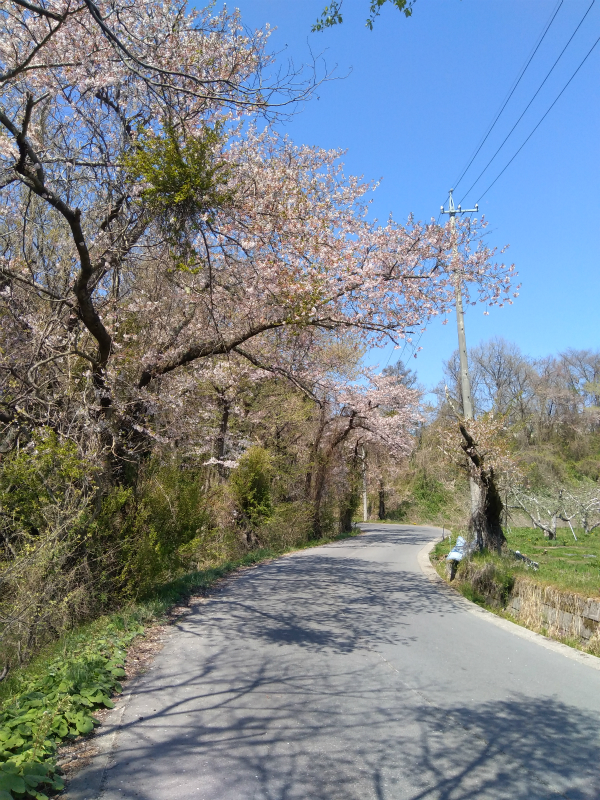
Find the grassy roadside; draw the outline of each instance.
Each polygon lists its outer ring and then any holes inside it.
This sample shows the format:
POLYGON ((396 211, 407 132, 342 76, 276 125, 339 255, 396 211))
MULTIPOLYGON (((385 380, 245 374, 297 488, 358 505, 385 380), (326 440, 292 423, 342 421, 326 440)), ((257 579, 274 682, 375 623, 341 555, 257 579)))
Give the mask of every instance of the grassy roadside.
POLYGON ((159 587, 142 603, 136 604, 73 630, 42 652, 27 667, 13 672, 0 686, 0 800, 20 800, 24 798, 47 800, 48 795, 61 790, 64 786, 56 764, 57 747, 62 743, 90 733, 98 723, 94 716, 94 710, 113 706, 111 696, 121 691, 120 679, 126 675, 123 668, 128 646, 149 627, 163 620, 170 607, 193 594, 206 593, 222 578, 241 568, 260 563, 291 552, 358 535, 357 531, 340 536, 281 549, 266 548, 254 551, 235 561, 226 561, 204 570, 187 574, 168 584, 159 587))
MULTIPOLYGON (((599 655, 597 642, 590 640, 590 645, 586 647, 577 639, 562 636, 546 628, 541 620, 524 623, 522 619, 515 618, 506 608, 516 581, 526 581, 525 585, 543 587, 582 598, 597 598, 600 594, 600 533, 586 535, 576 530, 577 542, 569 530, 560 532, 556 541, 548 542, 539 531, 527 528, 511 529, 506 535, 509 549, 520 552, 539 564, 539 569, 535 571, 516 559, 488 553, 474 555, 469 559, 461 562, 452 585, 468 599, 493 612, 519 624, 595 655, 599 655)), ((431 553, 431 560, 439 575, 446 580, 446 557, 451 548, 451 542, 447 539, 437 543, 431 553)))
MULTIPOLYGON (((527 556, 539 564, 539 570, 534 572, 530 570, 526 571, 529 577, 537 582, 566 591, 571 591, 593 597, 600 595, 600 530, 587 535, 580 531, 575 531, 579 540, 575 541, 569 529, 560 529, 557 540, 551 541, 547 540, 540 531, 528 528, 512 528, 506 535, 508 547, 527 556)), ((447 540, 438 543, 432 554, 432 558, 448 554, 451 545, 447 540)), ((520 574, 524 571, 519 567, 518 562, 508 562, 513 564, 515 574, 520 574)))

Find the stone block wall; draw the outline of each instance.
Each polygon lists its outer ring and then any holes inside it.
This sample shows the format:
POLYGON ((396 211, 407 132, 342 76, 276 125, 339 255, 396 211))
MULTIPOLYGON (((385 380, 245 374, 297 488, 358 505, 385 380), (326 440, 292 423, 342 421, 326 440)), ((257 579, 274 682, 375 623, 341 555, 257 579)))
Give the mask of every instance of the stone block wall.
POLYGON ((519 578, 516 582, 506 607, 507 611, 524 624, 535 629, 546 628, 553 635, 577 638, 585 644, 589 642, 592 637, 600 635, 600 599, 588 598, 572 593, 561 591, 553 587, 540 585, 525 578, 519 578))

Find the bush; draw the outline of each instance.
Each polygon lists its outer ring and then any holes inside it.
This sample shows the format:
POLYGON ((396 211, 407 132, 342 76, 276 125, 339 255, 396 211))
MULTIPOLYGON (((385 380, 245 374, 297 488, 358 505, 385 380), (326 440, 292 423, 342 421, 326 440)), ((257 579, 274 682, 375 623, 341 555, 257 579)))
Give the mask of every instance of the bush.
POLYGON ((87 525, 92 513, 92 502, 96 488, 94 484, 95 468, 80 455, 72 442, 60 439, 53 431, 43 429, 35 434, 27 448, 14 451, 4 458, 0 472, 0 506, 2 510, 0 536, 4 544, 4 553, 0 555, 0 647, 3 662, 25 661, 46 642, 55 638, 89 613, 92 573, 87 551, 89 536, 87 525))
POLYGON ((422 471, 417 474, 413 484, 412 491, 413 502, 419 510, 421 515, 424 519, 431 520, 436 519, 444 510, 450 499, 449 493, 441 482, 437 480, 424 471, 422 471))
POLYGON ((312 505, 307 502, 297 501, 279 505, 273 508, 271 517, 258 529, 256 535, 261 546, 276 549, 280 548, 287 549, 305 544, 310 541, 313 515, 312 505))
POLYGON ((456 578, 456 583, 461 592, 469 599, 480 604, 486 605, 496 608, 504 608, 507 604, 514 586, 516 573, 521 571, 512 558, 497 556, 487 552, 481 554, 476 553, 469 559, 464 559, 460 562, 456 578))
POLYGON ((183 471, 174 459, 166 465, 151 463, 144 470, 135 493, 129 492, 127 497, 122 489, 115 490, 105 503, 106 509, 104 524, 113 531, 114 546, 118 549, 119 573, 116 585, 123 596, 136 599, 147 595, 156 584, 173 579, 189 566, 195 554, 198 539, 212 524, 207 495, 203 488, 203 476, 201 471, 183 471))
POLYGON ((401 494, 405 497, 394 508, 390 508, 387 513, 388 519, 400 522, 407 521, 449 525, 457 523, 457 511, 454 505, 461 504, 460 493, 456 491, 456 487, 451 491, 439 480, 434 477, 425 469, 419 469, 410 476, 404 476, 401 494))
POLYGON ((240 458, 238 466, 233 470, 230 480, 230 488, 238 509, 243 521, 249 523, 251 527, 256 527, 271 516, 272 510, 270 482, 272 473, 271 458, 267 450, 261 447, 256 446, 251 448, 240 458))

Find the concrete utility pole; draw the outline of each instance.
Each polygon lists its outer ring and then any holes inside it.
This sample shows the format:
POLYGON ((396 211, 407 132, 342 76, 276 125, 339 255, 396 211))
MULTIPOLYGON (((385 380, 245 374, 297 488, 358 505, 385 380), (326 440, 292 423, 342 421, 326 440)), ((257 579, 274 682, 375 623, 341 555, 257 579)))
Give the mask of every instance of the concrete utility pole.
MULTIPOLYGON (((461 389, 463 404, 463 416, 467 419, 473 419, 474 416, 468 367, 468 363, 461 284, 461 274, 457 270, 455 278, 455 293, 460 369, 461 389)), ((457 257, 458 251, 456 240, 456 227, 455 218, 457 214, 472 213, 478 213, 478 205, 473 209, 462 209, 460 205, 456 209, 453 199, 453 189, 449 189, 448 209, 441 208, 441 214, 449 214, 453 238, 453 252, 457 257)))
MULTIPOLYGON (((469 420, 474 418, 469 372, 462 297, 461 274, 458 269, 455 275, 455 295, 460 366, 461 391, 463 406, 463 415, 465 419, 469 420)), ((456 209, 453 199, 453 189, 449 189, 449 196, 448 209, 441 208, 441 214, 449 214, 453 239, 453 254, 458 257, 458 249, 456 241, 456 214, 473 213, 479 212, 477 203, 474 209, 462 209, 460 205, 456 209)), ((477 511, 480 500, 480 489, 474 478, 469 477, 472 515, 477 511)), ((481 546, 483 542, 477 542, 481 546)))
POLYGON ((362 473, 362 494, 363 516, 363 521, 368 523, 368 504, 367 481, 367 475, 366 452, 363 445, 361 449, 362 473))

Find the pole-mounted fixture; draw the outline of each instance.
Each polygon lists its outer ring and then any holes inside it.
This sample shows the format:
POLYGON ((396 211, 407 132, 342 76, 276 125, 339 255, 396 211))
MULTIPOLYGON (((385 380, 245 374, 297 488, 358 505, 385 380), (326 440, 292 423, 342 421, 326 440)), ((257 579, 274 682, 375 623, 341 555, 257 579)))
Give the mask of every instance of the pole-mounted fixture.
POLYGON ((448 209, 444 209, 443 204, 441 207, 441 214, 449 214, 452 220, 457 214, 470 213, 478 213, 478 204, 476 204, 474 209, 462 209, 460 203, 457 209, 455 206, 453 199, 453 193, 454 189, 450 189, 449 194, 448 209))

